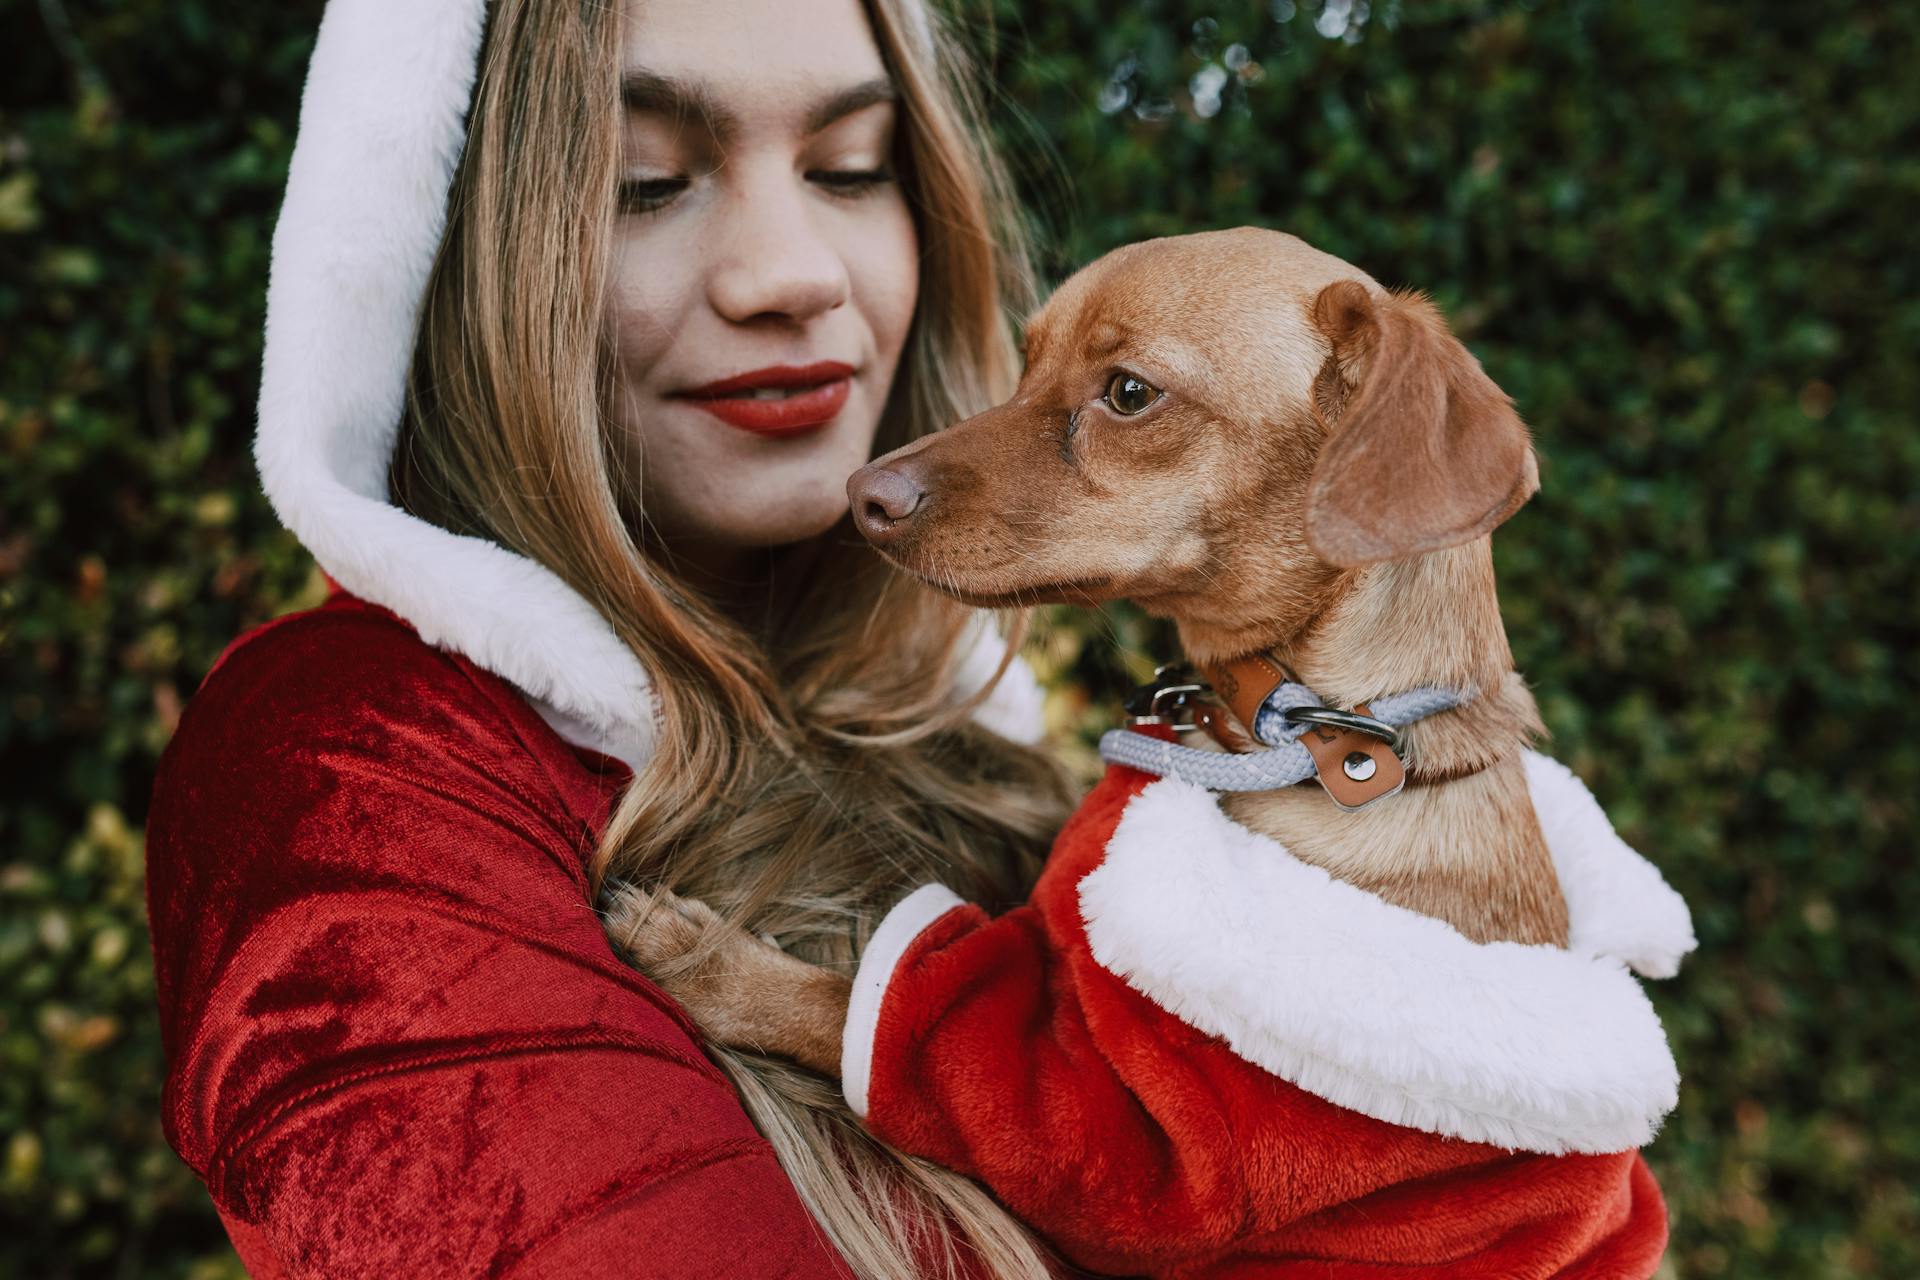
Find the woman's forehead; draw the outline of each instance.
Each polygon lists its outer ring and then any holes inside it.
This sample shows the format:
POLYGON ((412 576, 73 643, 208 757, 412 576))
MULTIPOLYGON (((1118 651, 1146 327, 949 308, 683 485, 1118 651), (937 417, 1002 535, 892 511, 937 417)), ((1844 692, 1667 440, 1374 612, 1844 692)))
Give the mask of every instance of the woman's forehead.
POLYGON ((848 114, 894 99, 893 87, 860 0, 734 0, 717 6, 710 0, 632 0, 628 10, 623 52, 623 97, 629 110, 703 123, 722 139, 750 121, 783 121, 802 133, 814 133, 848 114))
POLYGON ((816 78, 788 93, 774 93, 757 84, 744 93, 730 93, 726 82, 670 75, 646 66, 631 66, 623 73, 622 96, 628 111, 666 116, 677 121, 699 121, 722 142, 740 132, 746 120, 769 113, 785 117, 803 136, 818 133, 843 118, 876 105, 894 101, 897 92, 891 79, 883 74, 847 83, 816 78))

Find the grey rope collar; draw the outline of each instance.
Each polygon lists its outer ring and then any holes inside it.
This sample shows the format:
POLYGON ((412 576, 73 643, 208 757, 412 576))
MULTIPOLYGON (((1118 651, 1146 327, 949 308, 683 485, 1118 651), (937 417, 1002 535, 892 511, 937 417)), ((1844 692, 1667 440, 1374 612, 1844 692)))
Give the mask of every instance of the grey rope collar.
MULTIPOLYGON (((1251 730, 1268 750, 1239 753, 1204 751, 1129 729, 1110 730, 1100 738, 1099 749, 1102 759, 1163 777, 1175 777, 1217 792, 1274 791, 1316 776, 1315 759, 1299 739, 1312 726, 1306 721, 1287 718, 1290 710, 1326 708, 1326 702, 1307 686, 1289 681, 1276 686, 1257 711, 1251 730)), ((1372 718, 1396 729, 1471 700, 1471 692, 1434 686, 1424 686, 1370 700, 1372 718)))

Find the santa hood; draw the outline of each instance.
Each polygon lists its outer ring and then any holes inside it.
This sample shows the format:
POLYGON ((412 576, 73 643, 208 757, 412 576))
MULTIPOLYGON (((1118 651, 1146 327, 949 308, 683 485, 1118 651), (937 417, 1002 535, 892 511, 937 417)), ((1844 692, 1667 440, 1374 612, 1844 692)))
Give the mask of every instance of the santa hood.
MULTIPOLYGON (((446 199, 462 147, 487 9, 486 0, 330 0, 312 55, 286 191, 273 241, 255 458, 266 494, 280 518, 340 586, 401 616, 430 644, 461 654, 517 686, 562 735, 638 766, 652 750, 659 710, 649 675, 596 609, 549 569, 486 538, 456 535, 411 515, 390 502, 387 480, 426 282, 445 224, 446 199)), ((978 716, 990 726, 1025 741, 1037 737, 1039 689, 1017 661, 978 716)), ((984 612, 974 630, 961 682, 985 680, 1004 647, 984 612)))

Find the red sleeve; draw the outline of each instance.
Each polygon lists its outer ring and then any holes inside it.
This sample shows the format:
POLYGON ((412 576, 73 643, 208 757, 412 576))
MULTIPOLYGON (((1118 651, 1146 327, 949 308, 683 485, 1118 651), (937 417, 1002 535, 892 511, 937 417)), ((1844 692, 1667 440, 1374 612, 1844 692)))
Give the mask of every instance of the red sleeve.
POLYGON ((878 1135, 896 1146, 975 1176, 1076 1263, 1099 1271, 1130 1272, 1199 1261, 1300 1211, 1284 1192, 1290 1169, 1264 1187, 1256 1171, 1286 1150, 1298 1093, 1144 1000, 1094 962, 1080 934, 1070 887, 1096 862, 1113 817, 1138 788, 1112 770, 1060 835, 1032 904, 993 919, 937 886, 923 887, 888 914, 863 956, 847 1024, 845 1076, 849 1101, 878 1135))
POLYGON ((919 889, 884 918, 862 959, 849 1012, 844 1061, 849 1101, 877 1135, 896 1146, 974 1176, 1075 1263, 1101 1272, 1130 1273, 1199 1265, 1370 1188, 1381 1168, 1443 1167, 1458 1160, 1440 1140, 1341 1111, 1235 1055, 1229 1047, 1159 1008, 1093 959, 1080 919, 1076 886, 1098 862, 1121 810, 1149 777, 1113 768, 1062 830, 1031 903, 994 919, 935 885, 919 889))
POLYGON ((540 743, 530 709, 505 685, 434 649, 390 617, 328 608, 284 620, 229 653, 193 699, 158 773, 149 830, 149 910, 169 1071, 163 1103, 168 1140, 204 1180, 243 1248, 270 1248, 273 1266, 295 1276, 847 1276, 726 1081, 700 1051, 682 1011, 613 955, 586 897, 582 857, 593 835, 556 783, 552 742, 540 743))

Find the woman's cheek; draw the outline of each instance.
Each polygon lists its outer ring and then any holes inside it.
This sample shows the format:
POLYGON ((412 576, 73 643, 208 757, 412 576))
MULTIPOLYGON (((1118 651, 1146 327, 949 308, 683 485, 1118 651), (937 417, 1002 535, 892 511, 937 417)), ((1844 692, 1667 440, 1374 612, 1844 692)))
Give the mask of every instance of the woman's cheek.
POLYGON ((920 268, 917 233, 903 195, 895 187, 889 196, 876 200, 875 216, 862 224, 847 257, 855 295, 861 298, 879 358, 891 367, 897 362, 917 304, 920 268))
POLYGON ((677 258, 641 231, 616 232, 609 269, 604 313, 622 364, 623 379, 631 385, 644 385, 648 375, 672 342, 677 297, 686 291, 673 282, 669 265, 677 258))
POLYGON ((672 250, 670 229, 622 218, 611 248, 603 304, 603 323, 607 326, 615 359, 616 392, 609 424, 625 484, 640 484, 633 496, 663 528, 677 529, 689 525, 689 517, 698 510, 700 495, 686 490, 696 489, 708 470, 699 465, 698 440, 685 438, 685 424, 676 421, 662 393, 671 389, 656 385, 661 361, 670 353, 692 280, 675 281, 672 265, 680 260, 672 250))

